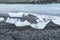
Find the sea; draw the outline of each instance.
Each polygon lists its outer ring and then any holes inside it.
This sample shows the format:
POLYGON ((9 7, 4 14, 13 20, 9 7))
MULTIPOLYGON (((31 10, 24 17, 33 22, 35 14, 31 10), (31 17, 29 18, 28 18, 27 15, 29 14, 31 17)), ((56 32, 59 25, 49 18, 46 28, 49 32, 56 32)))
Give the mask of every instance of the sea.
POLYGON ((60 16, 60 4, 55 3, 57 4, 54 3, 52 4, 0 4, 0 13, 11 13, 9 12, 15 13, 22 12, 33 13, 40 14, 49 15, 60 16))

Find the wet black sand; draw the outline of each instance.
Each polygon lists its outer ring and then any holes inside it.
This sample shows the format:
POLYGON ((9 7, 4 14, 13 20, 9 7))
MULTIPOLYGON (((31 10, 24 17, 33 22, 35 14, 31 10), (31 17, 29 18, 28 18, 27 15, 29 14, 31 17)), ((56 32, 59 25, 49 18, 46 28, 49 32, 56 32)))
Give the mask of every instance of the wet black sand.
POLYGON ((45 28, 46 29, 39 29, 41 30, 31 28, 31 27, 26 26, 21 28, 22 27, 19 28, 17 27, 13 24, 8 24, 4 22, 0 22, 0 40, 60 40, 60 26, 56 25, 55 24, 51 22, 48 24, 47 25, 45 28))

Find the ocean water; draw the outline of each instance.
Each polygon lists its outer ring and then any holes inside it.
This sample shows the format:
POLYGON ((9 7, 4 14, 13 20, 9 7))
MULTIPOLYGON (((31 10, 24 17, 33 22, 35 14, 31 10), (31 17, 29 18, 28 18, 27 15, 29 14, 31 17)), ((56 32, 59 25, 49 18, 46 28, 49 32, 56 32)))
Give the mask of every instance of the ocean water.
POLYGON ((16 12, 24 12, 33 13, 40 14, 53 15, 60 16, 60 4, 0 4, 0 14, 2 12, 3 13, 16 12))

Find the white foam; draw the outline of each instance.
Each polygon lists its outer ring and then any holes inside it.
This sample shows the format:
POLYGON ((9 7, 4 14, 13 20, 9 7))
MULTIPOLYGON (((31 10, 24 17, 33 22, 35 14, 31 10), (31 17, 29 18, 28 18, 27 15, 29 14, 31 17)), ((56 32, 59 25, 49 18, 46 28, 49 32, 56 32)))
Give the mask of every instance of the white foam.
POLYGON ((8 17, 6 21, 8 23, 14 24, 17 20, 17 19, 10 18, 8 17))
POLYGON ((36 16, 37 14, 25 12, 18 12, 24 14, 26 16, 29 14, 36 16))
POLYGON ((30 13, 24 13, 25 17, 26 16, 30 13))
POLYGON ((10 17, 22 17, 23 15, 23 13, 21 12, 19 13, 8 13, 10 17))
POLYGON ((4 18, 2 17, 0 17, 0 21, 4 21, 4 18))
POLYGON ((37 22, 44 21, 42 18, 40 18, 36 20, 37 22))

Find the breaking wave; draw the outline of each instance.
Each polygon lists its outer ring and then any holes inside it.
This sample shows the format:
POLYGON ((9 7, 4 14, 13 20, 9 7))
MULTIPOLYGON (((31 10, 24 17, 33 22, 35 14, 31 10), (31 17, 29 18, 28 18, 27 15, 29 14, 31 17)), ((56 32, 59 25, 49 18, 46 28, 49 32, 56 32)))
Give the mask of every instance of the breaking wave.
MULTIPOLYGON (((15 24, 17 28, 18 27, 22 26, 20 27, 24 26, 29 25, 34 28, 37 29, 41 29, 45 28, 46 25, 51 21, 52 21, 56 24, 60 25, 60 18, 59 20, 60 17, 58 16, 45 15, 40 14, 42 15, 39 14, 29 13, 28 13, 21 12, 17 13, 8 13, 9 17, 8 16, 5 22, 8 23, 15 24)), ((4 21, 4 18, 2 17, 0 17, 0 21, 4 21)))

